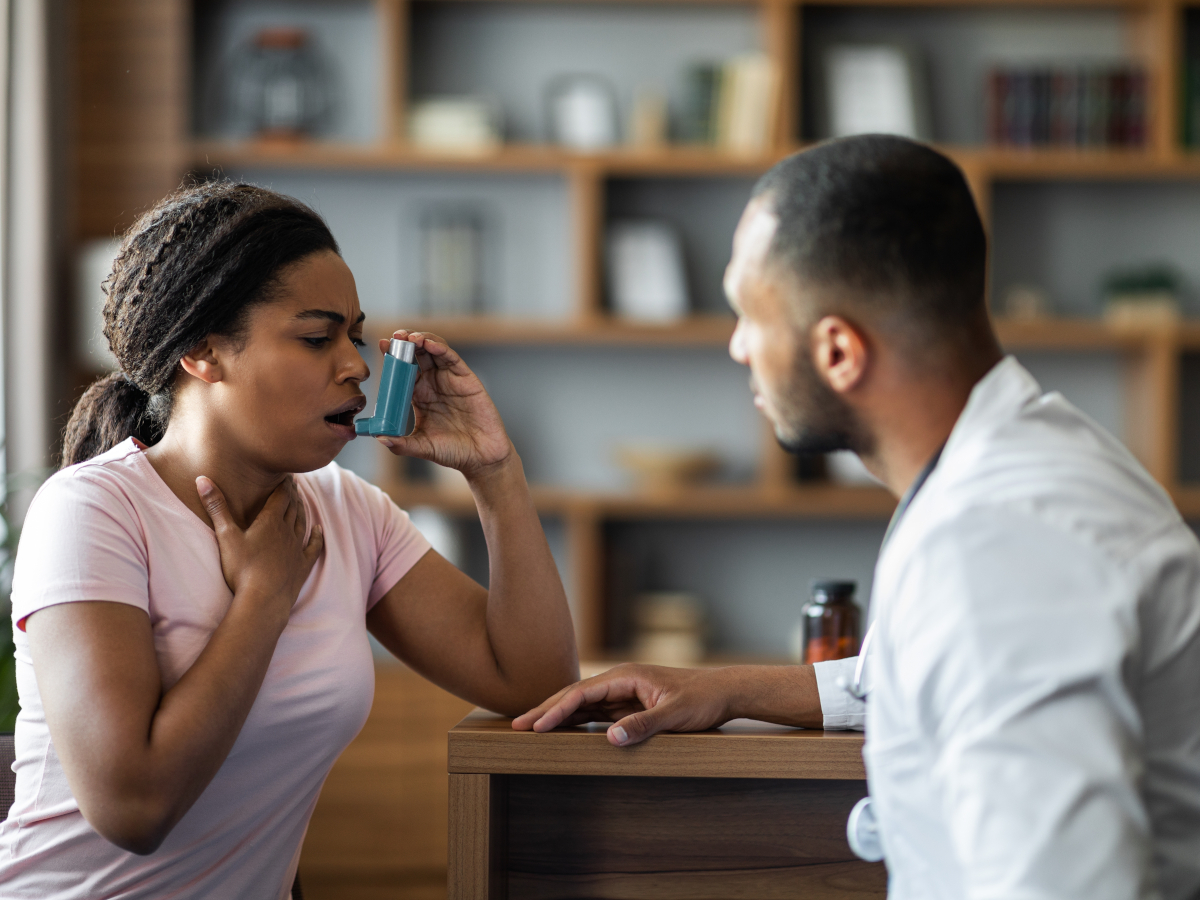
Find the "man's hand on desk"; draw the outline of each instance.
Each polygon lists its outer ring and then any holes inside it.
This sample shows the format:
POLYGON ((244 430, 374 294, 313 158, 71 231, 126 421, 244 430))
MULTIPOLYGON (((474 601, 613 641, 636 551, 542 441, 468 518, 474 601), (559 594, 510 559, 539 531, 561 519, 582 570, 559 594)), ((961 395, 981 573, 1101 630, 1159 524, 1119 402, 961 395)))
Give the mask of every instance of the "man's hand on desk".
POLYGON ((787 725, 821 728, 822 716, 816 680, 811 666, 739 666, 705 669, 685 669, 633 664, 625 664, 561 690, 539 706, 514 720, 513 729, 545 732, 561 726, 570 726, 593 722, 614 722, 606 734, 611 744, 629 747, 661 731, 701 731, 715 728, 732 719, 746 717, 787 725))

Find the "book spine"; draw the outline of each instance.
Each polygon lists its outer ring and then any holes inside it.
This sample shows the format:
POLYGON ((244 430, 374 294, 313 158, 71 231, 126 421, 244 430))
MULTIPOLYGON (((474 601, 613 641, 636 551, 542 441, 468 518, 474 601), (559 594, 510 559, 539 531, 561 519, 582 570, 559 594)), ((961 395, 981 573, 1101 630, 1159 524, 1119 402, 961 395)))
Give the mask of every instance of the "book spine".
POLYGON ((1126 142, 1128 146, 1141 147, 1146 144, 1146 103, 1148 80, 1148 76, 1145 70, 1139 68, 1130 70, 1127 99, 1126 142))
POLYGON ((1107 120, 1106 139, 1105 143, 1110 147, 1119 147, 1124 145, 1126 136, 1127 76, 1123 69, 1114 69, 1107 72, 1108 115, 1107 120))
POLYGON ((1003 69, 993 68, 988 73, 985 92, 987 140, 990 144, 999 145, 1006 143, 1007 76, 1003 69))
POLYGON ((1088 107, 1087 122, 1087 138, 1086 145, 1090 147, 1103 147, 1107 142, 1107 135, 1109 112, 1108 108, 1109 100, 1107 73, 1101 69, 1091 69, 1087 76, 1088 85, 1087 98, 1088 107))
POLYGON ((1031 74, 1033 92, 1031 116, 1032 118, 1030 143, 1035 146, 1044 146, 1050 143, 1051 97, 1051 76, 1049 72, 1044 70, 1036 70, 1031 74))
POLYGON ((1014 111, 1012 126, 1012 145, 1027 147, 1032 144, 1033 106, 1033 83, 1032 72, 1019 70, 1013 73, 1014 111))

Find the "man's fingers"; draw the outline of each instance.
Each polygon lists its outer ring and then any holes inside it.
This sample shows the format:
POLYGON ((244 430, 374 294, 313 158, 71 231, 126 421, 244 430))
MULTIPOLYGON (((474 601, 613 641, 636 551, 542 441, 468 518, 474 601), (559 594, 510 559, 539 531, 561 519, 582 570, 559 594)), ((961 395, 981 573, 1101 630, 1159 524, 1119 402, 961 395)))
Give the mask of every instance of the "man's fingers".
MULTIPOLYGON (((551 711, 556 709, 568 695, 579 690, 586 681, 569 685, 559 691, 530 711, 514 719, 512 727, 516 730, 528 730, 533 729, 539 731, 550 730, 557 725, 545 725, 541 728, 536 727, 547 715, 551 711)), ((559 721, 570 713, 565 710, 569 708, 572 712, 578 707, 578 702, 565 708, 554 721, 559 721)))
POLYGON ((543 732, 552 730, 560 725, 569 716, 576 712, 585 701, 585 695, 581 689, 583 682, 569 687, 553 704, 539 708, 541 713, 532 723, 533 730, 537 732, 543 732))
POLYGON ((566 719, 578 711, 603 703, 616 703, 636 698, 636 681, 625 676, 610 679, 600 676, 596 679, 581 682, 571 688, 532 725, 536 732, 548 731, 560 726, 566 719))
POLYGON ((572 684, 560 690, 536 707, 514 719, 512 725, 515 730, 530 730, 535 723, 569 691, 575 688, 577 684, 572 684))
POLYGON ((609 742, 617 746, 630 746, 636 744, 661 731, 669 729, 671 712, 669 704, 664 703, 652 708, 628 715, 610 726, 607 732, 609 742))
POLYGON ((211 520, 214 530, 220 533, 232 524, 228 513, 227 504, 223 494, 211 479, 206 476, 197 476, 196 481, 196 486, 203 505, 211 520))

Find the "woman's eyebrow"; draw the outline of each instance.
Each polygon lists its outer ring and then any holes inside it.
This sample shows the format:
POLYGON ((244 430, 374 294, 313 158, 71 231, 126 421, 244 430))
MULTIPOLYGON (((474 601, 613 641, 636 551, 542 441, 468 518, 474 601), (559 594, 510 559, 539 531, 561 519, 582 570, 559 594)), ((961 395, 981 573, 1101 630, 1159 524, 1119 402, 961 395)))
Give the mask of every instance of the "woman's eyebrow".
MULTIPOLYGON (((294 319, 316 319, 329 320, 342 325, 345 321, 345 316, 335 311, 314 308, 301 311, 295 315, 294 319)), ((354 324, 361 324, 365 319, 365 313, 361 311, 354 324)))

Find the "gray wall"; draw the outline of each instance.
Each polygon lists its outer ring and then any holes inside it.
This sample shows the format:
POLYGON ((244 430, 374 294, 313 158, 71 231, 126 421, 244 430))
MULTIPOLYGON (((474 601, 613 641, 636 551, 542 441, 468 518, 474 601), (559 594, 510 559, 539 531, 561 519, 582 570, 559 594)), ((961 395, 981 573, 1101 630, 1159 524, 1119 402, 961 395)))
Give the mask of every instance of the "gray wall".
POLYGON ((1001 298, 1013 284, 1033 284, 1047 291, 1055 314, 1070 316, 1097 316, 1100 311, 1100 285, 1105 275, 1114 268, 1153 262, 1167 262, 1178 268, 1188 283, 1184 301, 1190 314, 1200 313, 1195 289, 1200 280, 1200 183, 1155 181, 1127 183, 1100 182, 999 184, 994 190, 992 280, 994 298, 1001 298))
POLYGON ((559 318, 572 314, 572 271, 569 216, 565 182, 557 175, 487 174, 433 175, 414 173, 316 173, 230 170, 230 174, 300 198, 318 210, 328 221, 356 278, 360 300, 370 322, 392 321, 419 311, 419 223, 423 210, 446 204, 478 210, 485 222, 485 292, 488 311, 494 314, 559 318))
MULTIPOLYGON (((1126 15, 1117 9, 962 8, 938 7, 817 7, 805 10, 802 30, 807 91, 820 82, 817 72, 822 44, 839 40, 903 41, 919 49, 926 59, 935 139, 946 143, 971 144, 985 140, 984 84, 988 69, 997 64, 1069 64, 1125 61, 1131 57, 1126 15)), ((812 122, 805 121, 805 135, 816 136, 812 122)), ((805 109, 815 108, 811 92, 805 109)))
POLYGON ((484 95, 499 101, 506 115, 508 139, 525 142, 545 139, 545 92, 554 78, 566 74, 596 74, 606 79, 615 91, 622 125, 626 122, 635 87, 651 87, 666 95, 677 110, 685 67, 691 63, 717 61, 761 46, 756 12, 750 6, 692 5, 682 9, 671 4, 557 4, 497 2, 484 4, 460 3, 429 3, 414 7, 412 46, 412 90, 415 98, 460 94, 484 95))

